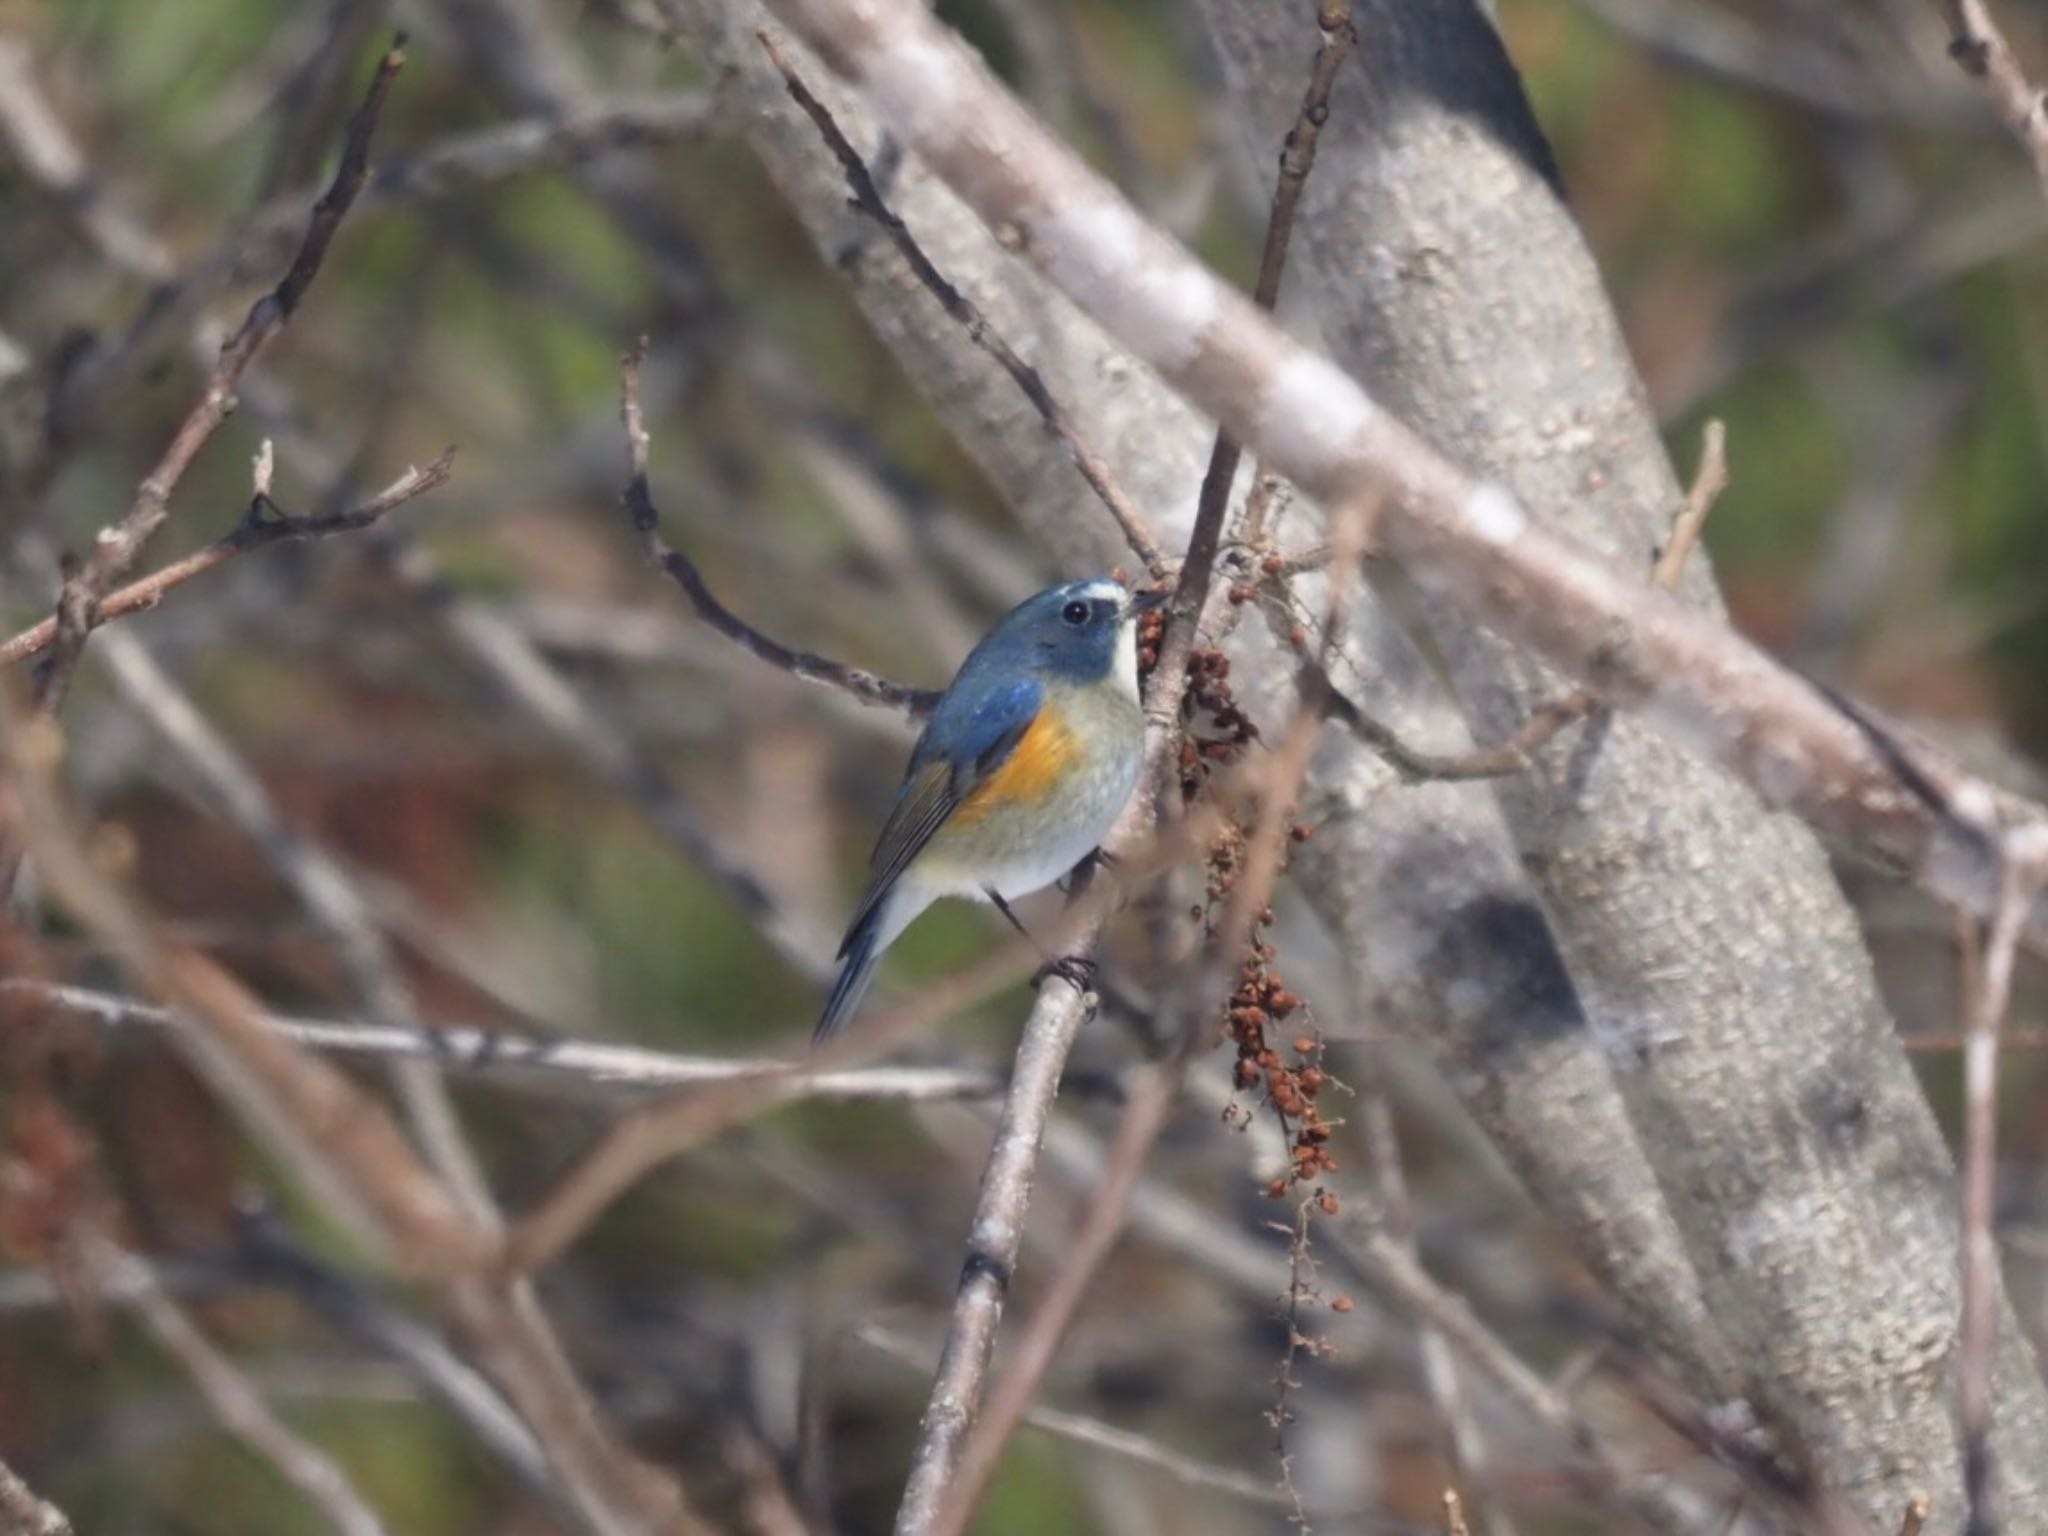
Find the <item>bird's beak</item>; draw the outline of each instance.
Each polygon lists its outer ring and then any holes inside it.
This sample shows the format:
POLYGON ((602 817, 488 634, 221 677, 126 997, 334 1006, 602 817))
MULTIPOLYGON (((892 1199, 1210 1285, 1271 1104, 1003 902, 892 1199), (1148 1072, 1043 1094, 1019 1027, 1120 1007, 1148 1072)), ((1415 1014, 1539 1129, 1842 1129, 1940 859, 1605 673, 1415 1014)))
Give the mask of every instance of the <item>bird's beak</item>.
POLYGON ((1132 617, 1142 616, 1164 606, 1174 596, 1174 589, 1169 587, 1159 591, 1141 591, 1133 594, 1127 609, 1132 617))

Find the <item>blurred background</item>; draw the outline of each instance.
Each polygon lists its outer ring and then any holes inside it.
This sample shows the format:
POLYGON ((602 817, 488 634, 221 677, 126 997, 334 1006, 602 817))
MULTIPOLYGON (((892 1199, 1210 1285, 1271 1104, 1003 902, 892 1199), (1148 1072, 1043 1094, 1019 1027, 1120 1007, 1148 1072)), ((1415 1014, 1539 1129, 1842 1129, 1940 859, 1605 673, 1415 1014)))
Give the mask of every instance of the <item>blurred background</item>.
MULTIPOLYGON (((68 777, 169 929, 224 961, 279 1014, 368 1017, 346 960, 146 700, 167 685, 228 743, 291 829, 345 868, 427 1020, 720 1055, 796 1048, 912 727, 771 671, 703 626, 641 557, 620 507, 619 354, 647 332, 655 491, 667 528, 731 606, 780 638, 935 687, 994 615, 1060 572, 935 422, 739 142, 705 109, 697 65, 636 0, 502 6, 493 0, 0 0, 0 611, 9 635, 47 612, 49 560, 125 509, 233 324, 289 257, 300 193, 328 175, 340 127, 395 25, 412 34, 365 193, 306 303, 180 489, 146 569, 227 533, 249 506, 251 455, 270 438, 285 512, 337 511, 455 444, 454 479, 361 533, 257 551, 174 593, 159 609, 96 637, 65 710, 68 777), (668 787, 626 787, 505 671, 532 662, 668 787), (502 132, 573 108, 612 112, 586 142, 502 132)), ((1946 58, 1936 8, 1907 1, 1503 0, 1497 11, 1683 470, 1710 415, 1726 420, 1734 476, 1705 537, 1738 625, 1798 666, 1930 730, 1996 779, 2038 790, 2033 754, 2048 740, 2043 200, 2022 157, 1946 58)), ((736 1529, 887 1528, 990 1129, 988 1101, 795 1105, 673 1164, 635 1189, 547 1276, 542 1294, 611 1419, 736 1529), (778 1482, 799 1521, 761 1502, 778 1482)), ((159 1038, 46 1010, 11 1018, 0 1088, 7 1160, 105 1182, 124 1236, 289 1423, 340 1462, 395 1533, 543 1531, 552 1520, 385 1335, 407 1299, 354 1276, 347 1240, 308 1219, 159 1038)), ((1258 1196, 1280 1140, 1218 1122, 1230 1085, 1218 1058, 1153 1168, 1161 1185, 1088 1307, 1045 1395, 1076 1417, 1021 1432, 978 1529, 993 1533, 1283 1530, 1271 1420, 1285 1344, 1286 1209, 1258 1196)), ((53 1265, 38 1205, 0 1197, 0 1456, 92 1533, 293 1533, 325 1525, 274 1469, 236 1445, 161 1345, 53 1265)), ((1364 1292, 1336 1244, 1320 1251, 1305 1326, 1329 1348, 1294 1365, 1289 1452, 1319 1530, 1439 1528, 1442 1487, 1528 1532, 1607 1529, 1543 1436, 1477 1391, 1483 1476, 1454 1460, 1437 1360, 1364 1292)), ((1129 194, 1248 286, 1262 225, 1196 30, 1173 0, 948 0, 939 9, 1129 194)), ((1420 1255, 1541 1370, 1570 1380, 1617 1343, 1599 1295, 1536 1221, 1429 1073, 1348 1012, 1321 939, 1280 905, 1334 1073, 1371 1086, 1343 1137, 1396 1136, 1420 1255)), ((628 1098, 571 1076, 458 1076, 459 1101, 504 1201, 524 1205, 628 1098)), ((1953 1122, 1955 995, 1947 917, 1871 873, 1845 870, 1939 1114, 1953 1122)), ((2015 1009, 2001 1213, 2022 1308, 2048 1246, 2048 1089, 2032 997, 2015 1009)), ((1086 1032, 1036 1208, 1048 1235, 1068 1230, 1137 1045, 1108 1017, 1086 1032)), ((1583 1410, 1654 1465, 1698 1464, 1704 1509, 1736 1513, 1734 1487, 1622 1370, 1586 1390, 1583 1410)), ((905 1060, 1002 1068, 1027 1002, 1014 988, 904 1052, 905 1060)), ((991 945, 986 913, 937 910, 895 952, 899 990, 991 945)), ((60 926, 36 963, 83 987, 120 990, 105 955, 60 926)), ((2048 11, 2014 0, 1999 9, 2027 58, 2043 58, 2048 11)))

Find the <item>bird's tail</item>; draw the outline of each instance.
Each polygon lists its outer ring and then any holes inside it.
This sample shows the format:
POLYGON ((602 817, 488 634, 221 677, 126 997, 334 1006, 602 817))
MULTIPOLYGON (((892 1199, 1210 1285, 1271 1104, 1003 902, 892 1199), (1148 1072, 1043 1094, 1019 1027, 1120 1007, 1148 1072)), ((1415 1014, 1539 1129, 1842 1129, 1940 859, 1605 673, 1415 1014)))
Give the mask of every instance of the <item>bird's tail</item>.
POLYGON ((847 935, 840 951, 842 966, 816 1026, 814 1044, 837 1031, 855 1012, 867 988, 888 938, 883 919, 889 904, 884 902, 867 912, 847 935))

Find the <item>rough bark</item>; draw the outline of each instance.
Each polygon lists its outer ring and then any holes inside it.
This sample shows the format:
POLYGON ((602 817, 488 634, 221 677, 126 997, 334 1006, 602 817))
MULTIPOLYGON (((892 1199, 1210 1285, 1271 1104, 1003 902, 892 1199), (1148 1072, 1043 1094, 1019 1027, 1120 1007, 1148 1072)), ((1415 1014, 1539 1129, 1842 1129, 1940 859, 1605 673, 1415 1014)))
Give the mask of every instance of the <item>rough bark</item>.
MULTIPOLYGON (((1769 1418, 1873 1527, 1891 1528, 1914 1488, 1935 1494, 1934 1529, 1955 1529, 1962 1519, 1949 1383, 1956 1311, 1953 1182, 1949 1157, 1880 1002, 1856 925, 1812 834, 1718 769, 1624 718, 1565 736, 1499 794, 1510 829, 1721 1329, 1769 1418)), ((1357 7, 1362 46, 1337 88, 1302 232, 1320 284, 1319 316, 1338 360, 1446 455, 1505 485, 1549 523, 1635 569, 1645 568, 1679 495, 1650 410, 1515 74, 1488 22, 1471 0, 1389 0, 1357 7)), ((1306 7, 1198 0, 1255 146, 1290 120, 1311 38, 1306 7)), ((1519 649, 1440 609, 1426 618, 1477 735, 1497 737, 1561 690, 1558 678, 1519 649)), ((2048 1530, 2048 1404, 2029 1348, 2006 1320, 1997 1445, 2011 1530, 2048 1530)), ((1706 564, 1695 560, 1685 589, 1693 602, 1715 604, 1706 564)))
MULTIPOLYGON (((1739 1379, 1717 1336, 1616 1095, 1485 789, 1474 786, 1400 787, 1376 758, 1338 732, 1323 742, 1309 780, 1310 814, 1324 824, 1298 869, 1321 916, 1343 937, 1361 1016, 1426 1049, 1541 1207, 1649 1337, 1673 1354, 1716 1401, 1739 1391, 1739 1379)), ((880 139, 870 115, 754 5, 692 0, 669 9, 687 22, 690 46, 718 72, 720 94, 781 192, 909 375, 1028 527, 1070 573, 1130 560, 1068 459, 1011 382, 943 314, 891 249, 847 206, 844 186, 811 126, 788 100, 753 35, 765 24, 793 54, 855 144, 870 154, 880 139)), ((943 272, 972 295, 1014 346, 1035 363, 1172 547, 1185 542, 1212 429, 1071 304, 1003 250, 979 221, 913 157, 888 182, 890 201, 943 272)), ((1413 651, 1390 626, 1373 621, 1353 657, 1375 679, 1370 706, 1400 728, 1449 744, 1458 728, 1413 651)), ((1284 718, 1294 667, 1257 624, 1244 625, 1233 643, 1244 695, 1284 718)))

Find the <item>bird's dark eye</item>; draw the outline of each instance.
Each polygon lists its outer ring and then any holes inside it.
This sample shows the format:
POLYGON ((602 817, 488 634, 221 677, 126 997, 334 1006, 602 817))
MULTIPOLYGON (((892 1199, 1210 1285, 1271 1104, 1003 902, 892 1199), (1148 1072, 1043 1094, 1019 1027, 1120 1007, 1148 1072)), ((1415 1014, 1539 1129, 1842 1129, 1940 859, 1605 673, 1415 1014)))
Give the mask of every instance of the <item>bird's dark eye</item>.
POLYGON ((1066 604, 1062 610, 1062 617, 1065 622, 1076 627, 1086 624, 1091 614, 1090 605, 1084 601, 1076 600, 1066 604))

